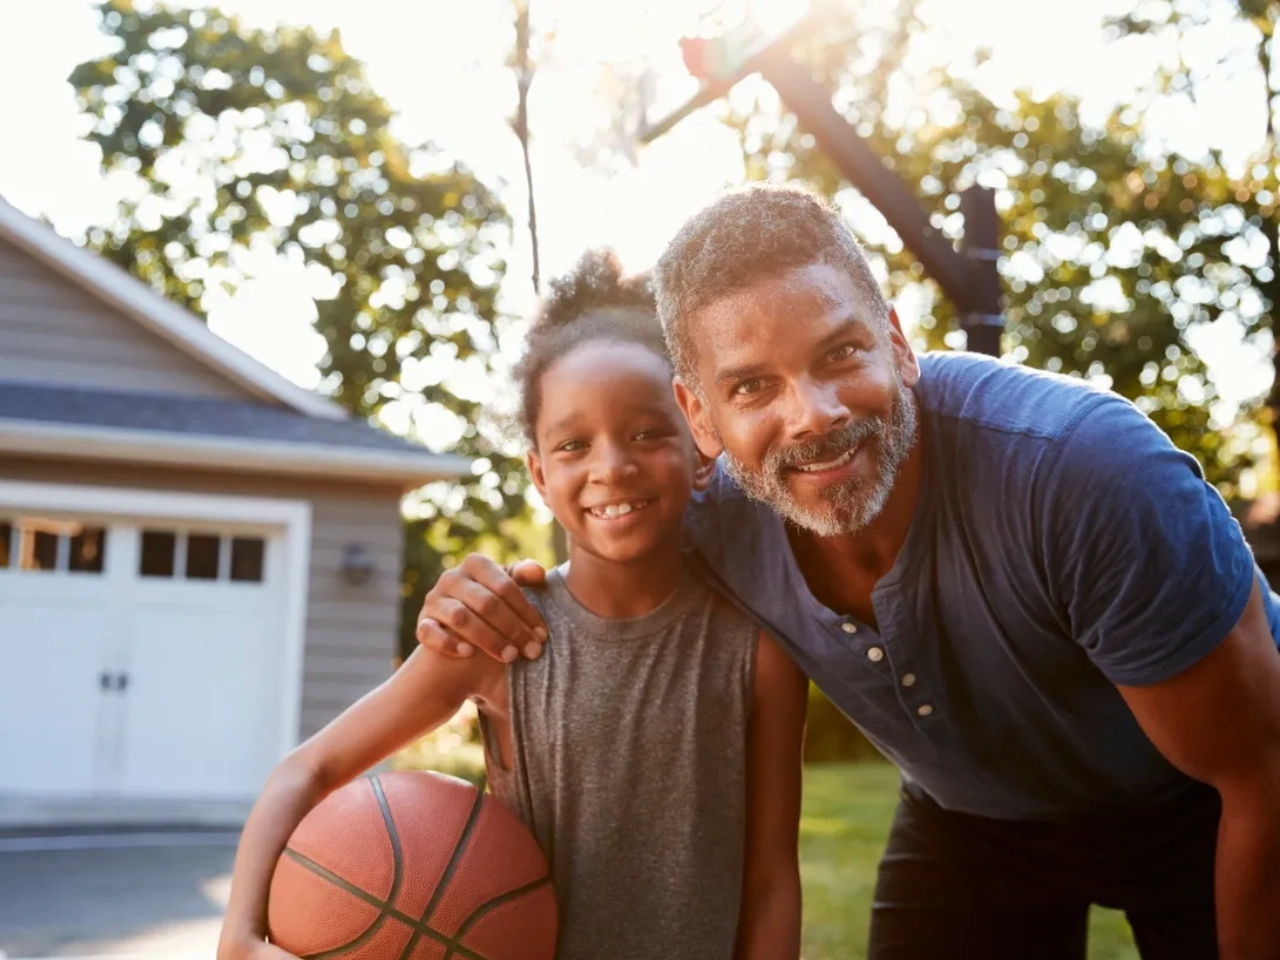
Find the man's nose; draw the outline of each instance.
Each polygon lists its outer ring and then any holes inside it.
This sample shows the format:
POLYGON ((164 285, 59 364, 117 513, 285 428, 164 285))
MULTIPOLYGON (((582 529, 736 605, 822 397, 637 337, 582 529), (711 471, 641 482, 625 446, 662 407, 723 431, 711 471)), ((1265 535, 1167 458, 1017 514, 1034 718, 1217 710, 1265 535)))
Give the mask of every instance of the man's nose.
POLYGON ((840 397, 836 384, 808 377, 797 381, 792 384, 788 421, 792 438, 805 439, 823 436, 847 424, 851 419, 852 413, 840 397))

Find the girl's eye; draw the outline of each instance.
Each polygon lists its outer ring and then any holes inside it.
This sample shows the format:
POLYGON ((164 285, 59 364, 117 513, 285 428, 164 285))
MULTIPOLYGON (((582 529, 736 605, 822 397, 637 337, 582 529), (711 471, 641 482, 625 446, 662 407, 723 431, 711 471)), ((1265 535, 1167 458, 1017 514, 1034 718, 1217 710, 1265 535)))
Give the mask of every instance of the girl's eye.
POLYGON ((586 442, 581 440, 566 440, 555 448, 560 452, 577 452, 586 449, 586 442))
POLYGON ((655 429, 642 430, 635 435, 636 441, 650 441, 662 439, 667 435, 663 430, 655 429))

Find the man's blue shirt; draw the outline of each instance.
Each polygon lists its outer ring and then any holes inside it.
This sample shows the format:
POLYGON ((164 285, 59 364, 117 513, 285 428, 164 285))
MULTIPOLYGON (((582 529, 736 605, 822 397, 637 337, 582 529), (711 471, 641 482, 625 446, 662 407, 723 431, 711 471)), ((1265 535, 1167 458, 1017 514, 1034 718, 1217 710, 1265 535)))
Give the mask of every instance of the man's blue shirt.
POLYGON ((902 551, 872 593, 877 627, 835 613, 814 598, 797 567, 783 521, 768 508, 749 500, 722 470, 689 509, 688 536, 715 576, 780 641, 834 703, 915 783, 947 808, 1002 819, 1056 818, 1090 814, 1155 799, 1179 789, 1187 782, 1148 742, 1115 686, 1156 684, 1195 664, 1223 640, 1242 615, 1256 577, 1262 585, 1274 636, 1280 623, 1280 604, 1267 587, 1237 524, 1192 457, 1180 452, 1132 403, 1083 383, 964 353, 921 356, 922 376, 916 389, 925 457, 921 492, 902 551))

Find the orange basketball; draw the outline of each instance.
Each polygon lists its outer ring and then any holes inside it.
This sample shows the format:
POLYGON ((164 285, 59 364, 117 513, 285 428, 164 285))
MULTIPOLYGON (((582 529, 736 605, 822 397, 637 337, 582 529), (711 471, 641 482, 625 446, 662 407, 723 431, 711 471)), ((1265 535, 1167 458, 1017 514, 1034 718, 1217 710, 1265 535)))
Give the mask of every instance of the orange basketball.
POLYGON ((464 781, 432 773, 396 772, 360 779, 331 794, 303 819, 279 860, 269 889, 268 922, 270 941, 298 957, 350 960, 553 960, 558 918, 547 863, 533 836, 509 809, 464 781))

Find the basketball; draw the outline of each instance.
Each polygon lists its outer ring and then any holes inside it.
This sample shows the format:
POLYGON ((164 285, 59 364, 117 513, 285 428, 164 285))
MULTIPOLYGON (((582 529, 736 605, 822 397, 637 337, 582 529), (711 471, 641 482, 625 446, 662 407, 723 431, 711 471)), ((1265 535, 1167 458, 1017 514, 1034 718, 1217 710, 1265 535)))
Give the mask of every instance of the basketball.
POLYGON ((334 792, 310 812, 294 832, 273 874, 268 903, 269 941, 298 957, 340 960, 552 960, 556 947, 557 913, 547 862, 533 836, 508 808, 463 780, 432 773, 395 772, 359 779, 334 792))

